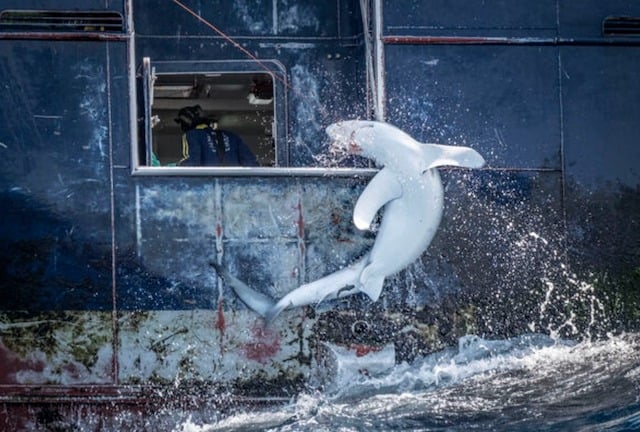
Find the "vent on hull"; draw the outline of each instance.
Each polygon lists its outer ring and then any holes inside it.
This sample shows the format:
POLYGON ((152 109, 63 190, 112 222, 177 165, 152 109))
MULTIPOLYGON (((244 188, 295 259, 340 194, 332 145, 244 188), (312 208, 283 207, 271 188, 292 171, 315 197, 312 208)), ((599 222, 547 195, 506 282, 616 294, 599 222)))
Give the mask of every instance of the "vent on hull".
POLYGON ((611 16, 613 17, 608 17, 603 20, 602 29, 603 35, 609 37, 636 37, 640 36, 640 17, 622 16, 611 16))
POLYGON ((108 11, 67 11, 33 10, 5 10, 0 13, 0 30, 12 32, 93 32, 124 32, 123 18, 120 13, 108 11))

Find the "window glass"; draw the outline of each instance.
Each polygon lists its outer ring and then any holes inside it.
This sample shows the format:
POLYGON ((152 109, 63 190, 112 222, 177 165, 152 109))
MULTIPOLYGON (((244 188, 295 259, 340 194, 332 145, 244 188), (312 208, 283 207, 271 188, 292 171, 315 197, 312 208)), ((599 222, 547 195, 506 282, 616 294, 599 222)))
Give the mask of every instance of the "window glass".
POLYGON ((135 157, 139 166, 152 167, 178 167, 185 168, 201 166, 215 167, 228 166, 270 167, 287 166, 287 150, 284 124, 278 120, 283 116, 284 72, 273 73, 262 65, 256 65, 251 62, 180 62, 154 63, 145 57, 142 67, 142 106, 138 107, 140 140, 135 157))
POLYGON ((206 74, 157 75, 153 90, 154 100, 151 109, 151 120, 152 146, 153 152, 161 165, 180 165, 185 156, 182 139, 184 132, 182 127, 192 114, 202 118, 195 123, 205 120, 210 127, 206 129, 233 133, 256 157, 260 166, 275 166, 275 147, 273 133, 274 112, 273 81, 268 73, 217 73, 206 74), (182 109, 186 117, 179 116, 182 109))

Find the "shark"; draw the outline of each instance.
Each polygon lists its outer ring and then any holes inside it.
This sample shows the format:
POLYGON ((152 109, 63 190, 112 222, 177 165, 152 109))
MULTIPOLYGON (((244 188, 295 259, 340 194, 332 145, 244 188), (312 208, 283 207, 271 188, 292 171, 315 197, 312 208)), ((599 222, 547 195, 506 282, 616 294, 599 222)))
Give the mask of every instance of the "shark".
POLYGON ((354 263, 324 277, 297 287, 276 301, 252 289, 222 270, 225 279, 232 287, 241 300, 270 323, 286 308, 308 305, 359 293, 363 293, 375 302, 379 299, 386 278, 400 271, 418 259, 428 247, 436 233, 442 217, 444 193, 438 167, 447 166, 470 168, 481 168, 485 163, 484 158, 474 149, 464 146, 435 144, 419 142, 402 130, 386 122, 363 120, 347 120, 331 124, 325 131, 332 140, 332 149, 346 154, 357 155, 373 160, 380 169, 370 181, 357 199, 353 212, 353 222, 359 230, 370 230, 376 216, 382 209, 382 218, 371 250, 354 263))

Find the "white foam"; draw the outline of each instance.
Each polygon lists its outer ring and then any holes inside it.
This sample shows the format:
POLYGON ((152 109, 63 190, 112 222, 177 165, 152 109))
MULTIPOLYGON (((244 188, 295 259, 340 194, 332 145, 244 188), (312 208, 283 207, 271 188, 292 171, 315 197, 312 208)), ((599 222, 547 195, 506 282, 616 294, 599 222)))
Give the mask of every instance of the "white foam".
POLYGON ((504 340, 490 340, 471 335, 460 338, 458 346, 426 356, 411 364, 401 363, 372 376, 346 374, 345 368, 362 366, 345 352, 338 372, 342 378, 329 392, 300 395, 291 405, 262 412, 246 412, 231 416, 209 425, 199 426, 189 420, 176 430, 183 432, 200 432, 212 430, 259 430, 266 429, 282 431, 353 430, 379 430, 385 424, 391 429, 414 428, 417 423, 426 430, 425 424, 444 425, 475 425, 478 430, 511 430, 518 429, 535 430, 542 417, 546 425, 556 424, 562 431, 572 420, 583 426, 587 415, 600 412, 617 414, 591 418, 593 430, 598 430, 598 423, 626 426, 636 424, 640 414, 636 408, 640 402, 640 334, 630 334, 613 337, 603 341, 578 343, 556 340, 542 334, 532 334, 504 340), (618 411, 625 406, 630 406, 629 411, 618 411))

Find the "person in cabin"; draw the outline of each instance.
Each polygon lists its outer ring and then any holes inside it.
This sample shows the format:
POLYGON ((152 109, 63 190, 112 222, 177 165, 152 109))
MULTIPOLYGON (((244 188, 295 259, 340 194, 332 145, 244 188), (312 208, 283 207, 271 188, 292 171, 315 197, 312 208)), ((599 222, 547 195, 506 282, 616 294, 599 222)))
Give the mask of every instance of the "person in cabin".
POLYGON ((178 162, 177 166, 259 166, 258 162, 255 156, 239 136, 231 132, 218 129, 215 121, 207 118, 199 105, 183 107, 175 120, 183 130, 182 143, 182 159, 178 162))

